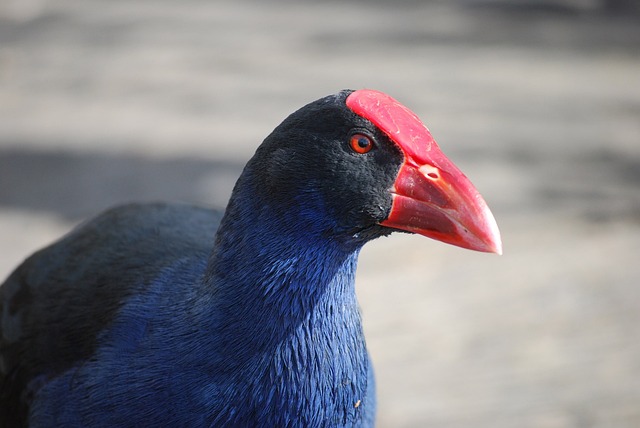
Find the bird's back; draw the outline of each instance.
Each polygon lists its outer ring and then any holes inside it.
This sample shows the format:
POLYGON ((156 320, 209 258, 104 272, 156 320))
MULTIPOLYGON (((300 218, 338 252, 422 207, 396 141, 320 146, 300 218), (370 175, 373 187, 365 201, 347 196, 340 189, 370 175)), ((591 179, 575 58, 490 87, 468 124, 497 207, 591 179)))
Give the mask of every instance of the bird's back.
POLYGON ((177 204, 133 204, 110 210, 77 228, 62 239, 31 256, 15 270, 0 288, 0 426, 25 426, 31 396, 42 384, 78 363, 91 357, 98 345, 99 333, 108 326, 129 296, 141 292, 163 268, 177 259, 193 258, 196 266, 203 266, 211 250, 214 235, 222 214, 212 210, 177 204))

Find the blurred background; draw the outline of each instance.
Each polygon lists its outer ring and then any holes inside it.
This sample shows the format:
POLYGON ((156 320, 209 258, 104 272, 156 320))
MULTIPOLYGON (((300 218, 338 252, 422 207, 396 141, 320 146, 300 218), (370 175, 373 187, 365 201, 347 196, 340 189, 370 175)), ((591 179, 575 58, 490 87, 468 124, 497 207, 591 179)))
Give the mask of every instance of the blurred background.
POLYGON ((136 200, 170 200, 224 206, 236 177, 259 143, 286 115, 308 102, 344 88, 375 88, 388 93, 415 111, 427 123, 445 153, 473 180, 492 208, 502 231, 505 254, 501 257, 465 251, 415 236, 399 235, 373 242, 362 253, 357 288, 378 379, 379 427, 640 427, 640 5, 630 0, 430 1, 408 0, 350 1, 0 0, 0 277, 4 278, 24 257, 110 205, 136 200))

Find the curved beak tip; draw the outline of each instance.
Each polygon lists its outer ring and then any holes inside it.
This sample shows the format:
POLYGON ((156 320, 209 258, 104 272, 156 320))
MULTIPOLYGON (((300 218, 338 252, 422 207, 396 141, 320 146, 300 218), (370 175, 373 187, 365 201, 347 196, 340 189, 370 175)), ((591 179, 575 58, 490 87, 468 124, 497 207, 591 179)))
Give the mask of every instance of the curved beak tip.
POLYGON ((499 233, 498 235, 493 237, 493 238, 488 244, 486 251, 487 252, 496 254, 500 256, 503 255, 503 248, 501 239, 499 233))
POLYGON ((502 244, 501 240, 498 240, 495 244, 491 251, 491 252, 500 256, 503 255, 503 251, 502 244))
POLYGON ((494 216, 486 204, 485 205, 484 215, 485 223, 485 227, 482 228, 484 233, 481 239, 486 245, 486 252, 494 253, 498 255, 503 255, 503 248, 501 234, 494 216))

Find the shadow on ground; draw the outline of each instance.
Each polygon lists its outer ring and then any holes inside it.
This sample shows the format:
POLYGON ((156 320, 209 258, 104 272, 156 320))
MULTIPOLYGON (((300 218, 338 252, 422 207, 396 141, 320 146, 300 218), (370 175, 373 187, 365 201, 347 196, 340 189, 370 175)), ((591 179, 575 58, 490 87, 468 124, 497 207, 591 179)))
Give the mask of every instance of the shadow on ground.
POLYGON ((185 158, 159 159, 123 155, 78 153, 55 151, 34 151, 13 149, 0 152, 0 207, 53 213, 63 218, 76 221, 118 204, 134 201, 175 201, 224 207, 233 183, 241 171, 243 165, 226 162, 185 158), (216 183, 213 188, 208 183, 216 183))

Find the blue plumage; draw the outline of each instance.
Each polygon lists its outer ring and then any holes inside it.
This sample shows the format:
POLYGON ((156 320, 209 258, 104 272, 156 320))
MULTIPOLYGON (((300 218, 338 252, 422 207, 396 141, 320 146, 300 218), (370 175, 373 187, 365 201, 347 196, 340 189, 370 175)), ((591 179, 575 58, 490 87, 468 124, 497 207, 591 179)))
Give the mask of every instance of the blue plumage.
MULTIPOLYGON (((163 268, 121 306, 108 328, 100 333, 94 357, 77 365, 43 387, 32 410, 32 426, 50 426, 51 421, 78 426, 250 426, 258 423, 263 426, 356 426, 371 417, 369 403, 372 392, 368 384, 370 368, 355 297, 354 280, 357 250, 342 248, 329 238, 321 239, 311 230, 292 232, 281 230, 285 222, 273 221, 268 229, 248 216, 233 215, 224 222, 231 223, 218 236, 218 242, 210 260, 186 253, 163 268)), ((244 202, 253 200, 240 194, 235 196, 244 202)), ((260 216, 271 216, 265 207, 260 216)))

